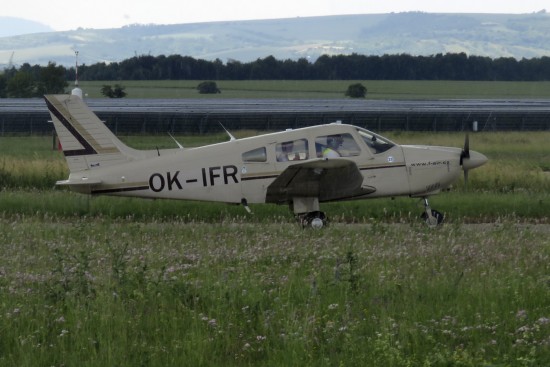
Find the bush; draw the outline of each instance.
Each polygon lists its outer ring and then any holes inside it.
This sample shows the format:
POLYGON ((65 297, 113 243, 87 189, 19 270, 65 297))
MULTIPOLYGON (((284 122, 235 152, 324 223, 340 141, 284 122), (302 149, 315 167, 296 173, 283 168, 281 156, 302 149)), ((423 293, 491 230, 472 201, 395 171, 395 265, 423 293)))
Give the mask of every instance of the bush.
POLYGON ((105 85, 101 88, 101 92, 103 96, 110 98, 122 98, 126 96, 127 95, 124 91, 125 87, 118 84, 115 84, 114 88, 109 85, 105 85))
POLYGON ((221 93, 220 89, 217 86, 216 82, 212 81, 204 81, 206 82, 202 82, 197 86, 197 90, 198 90, 200 94, 214 94, 221 93))
POLYGON ((365 98, 367 93, 367 88, 360 83, 356 83, 348 86, 348 88, 345 94, 347 96, 353 98, 365 98))

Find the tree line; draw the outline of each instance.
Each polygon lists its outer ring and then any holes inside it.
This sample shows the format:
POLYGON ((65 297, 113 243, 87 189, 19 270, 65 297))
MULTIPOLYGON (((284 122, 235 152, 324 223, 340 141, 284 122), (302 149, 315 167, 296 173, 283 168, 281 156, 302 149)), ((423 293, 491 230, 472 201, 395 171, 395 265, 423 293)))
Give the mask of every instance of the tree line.
POLYGON ((375 56, 369 56, 357 54, 328 56, 324 55, 312 62, 304 58, 279 60, 272 56, 245 63, 234 60, 230 60, 224 63, 220 60, 208 61, 180 55, 160 56, 145 55, 133 57, 117 63, 97 63, 92 65, 79 67, 79 75, 85 80, 267 80, 445 80, 514 81, 539 81, 550 80, 550 57, 546 57, 518 60, 506 57, 494 59, 480 56, 469 56, 464 53, 449 53, 429 56, 412 56, 407 54, 375 56))
POLYGON ((46 67, 36 65, 32 66, 28 63, 24 64, 18 69, 14 67, 9 68, 0 73, 0 98, 12 97, 17 98, 30 98, 52 93, 63 93, 68 84, 66 77, 68 72, 68 69, 50 62, 46 67))
MULTIPOLYGON (((550 57, 545 57, 518 60, 510 57, 492 58, 480 56, 469 56, 464 53, 448 53, 428 56, 414 56, 407 54, 375 56, 369 56, 357 54, 332 56, 324 55, 312 62, 305 58, 280 60, 270 56, 249 62, 229 60, 225 63, 218 59, 211 61, 180 55, 159 56, 143 55, 108 64, 103 62, 78 67, 79 80, 99 81, 106 80, 311 80, 467 80, 490 81, 550 81, 550 57)), ((50 62, 47 66, 23 64, 20 68, 11 67, 0 74, 0 97, 28 97, 39 96, 46 93, 61 93, 67 86, 67 80, 74 80, 76 72, 75 67, 66 68, 50 62)))

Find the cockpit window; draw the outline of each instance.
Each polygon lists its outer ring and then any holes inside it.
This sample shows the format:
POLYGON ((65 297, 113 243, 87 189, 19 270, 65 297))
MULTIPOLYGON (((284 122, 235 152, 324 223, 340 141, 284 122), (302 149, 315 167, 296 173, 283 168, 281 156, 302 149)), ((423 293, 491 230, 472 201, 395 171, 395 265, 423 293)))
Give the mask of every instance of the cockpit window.
POLYGON ((244 162, 266 162, 267 160, 266 148, 265 147, 261 147, 253 150, 248 151, 242 154, 242 158, 244 162))
POLYGON ((367 130, 363 129, 358 129, 358 132, 367 145, 370 149, 373 154, 377 154, 382 153, 392 148, 395 144, 388 140, 367 130))
POLYGON ((326 158, 343 157, 356 156, 360 154, 360 149, 351 134, 347 133, 343 134, 336 134, 316 137, 315 142, 317 157, 322 158, 320 157, 326 158))
POLYGON ((276 154, 278 162, 282 162, 308 159, 308 144, 307 139, 297 139, 276 144, 276 154))

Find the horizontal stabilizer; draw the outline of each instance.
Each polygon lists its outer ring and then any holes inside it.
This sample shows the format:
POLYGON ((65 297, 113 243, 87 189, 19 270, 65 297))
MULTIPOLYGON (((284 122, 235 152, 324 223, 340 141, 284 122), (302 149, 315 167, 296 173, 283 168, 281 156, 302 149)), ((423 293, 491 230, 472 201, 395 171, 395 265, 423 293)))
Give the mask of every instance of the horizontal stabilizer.
POLYGON ((66 180, 58 181, 57 180, 56 185, 61 186, 83 186, 87 185, 91 186, 101 184, 101 180, 90 179, 86 178, 82 178, 81 180, 66 180))
POLYGON ((56 185, 59 186, 69 187, 73 191, 84 194, 91 194, 94 187, 96 187, 101 184, 102 180, 93 179, 89 179, 85 177, 79 179, 71 179, 59 181, 56 182, 56 185))

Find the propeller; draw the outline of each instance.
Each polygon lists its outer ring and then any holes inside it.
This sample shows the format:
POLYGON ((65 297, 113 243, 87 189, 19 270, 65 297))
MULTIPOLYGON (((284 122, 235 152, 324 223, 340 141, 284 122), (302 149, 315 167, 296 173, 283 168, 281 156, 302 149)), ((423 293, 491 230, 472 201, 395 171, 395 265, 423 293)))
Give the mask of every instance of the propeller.
POLYGON ((460 156, 460 165, 463 166, 464 174, 465 187, 467 188, 468 184, 468 173, 469 169, 465 168, 463 163, 465 158, 468 159, 470 158, 469 141, 469 135, 470 134, 466 133, 464 146, 460 156))
POLYGON ((468 176, 469 170, 479 167, 486 163, 488 160, 486 156, 478 152, 474 151, 470 151, 469 142, 469 137, 468 132, 465 137, 465 141, 464 146, 460 154, 460 164, 464 172, 465 187, 468 188, 468 176))

